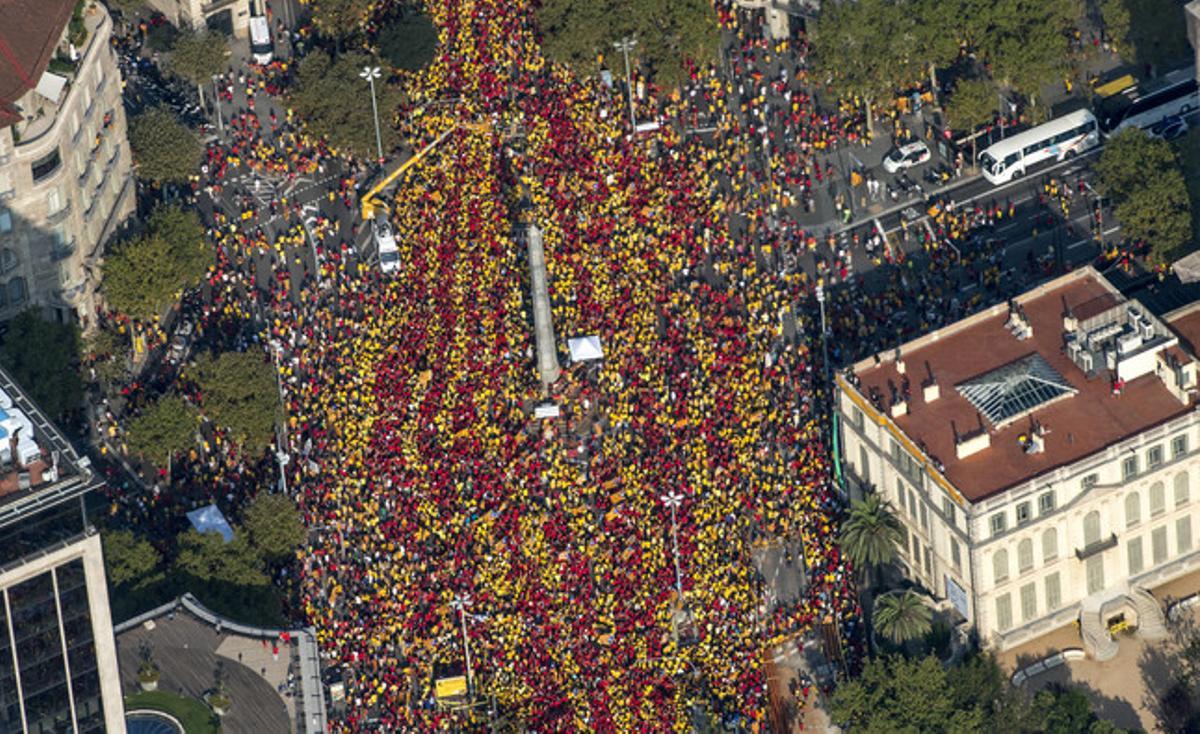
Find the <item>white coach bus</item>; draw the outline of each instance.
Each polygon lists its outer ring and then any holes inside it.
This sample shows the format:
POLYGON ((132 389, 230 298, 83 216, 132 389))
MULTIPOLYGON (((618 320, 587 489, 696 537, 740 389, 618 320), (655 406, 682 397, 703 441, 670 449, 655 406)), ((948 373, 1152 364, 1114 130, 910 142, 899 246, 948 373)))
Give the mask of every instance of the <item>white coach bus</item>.
POLYGON ((1128 127, 1146 128, 1169 116, 1185 115, 1200 108, 1200 92, 1192 66, 1166 75, 1157 86, 1140 91, 1135 87, 1102 100, 1097 106, 1097 115, 1103 131, 1110 135, 1128 127))
POLYGON ((995 186, 1024 175, 1035 164, 1049 160, 1061 160, 1092 149, 1100 143, 1097 119, 1089 110, 1084 109, 1060 117, 989 146, 979 155, 979 162, 984 178, 995 186))

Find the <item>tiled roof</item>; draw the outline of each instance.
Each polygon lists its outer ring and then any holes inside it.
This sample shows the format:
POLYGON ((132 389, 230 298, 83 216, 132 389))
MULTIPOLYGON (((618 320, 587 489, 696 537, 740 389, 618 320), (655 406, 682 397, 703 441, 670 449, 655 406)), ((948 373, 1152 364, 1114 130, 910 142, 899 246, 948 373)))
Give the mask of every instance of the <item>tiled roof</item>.
POLYGON ((0 0, 0 126, 10 125, 20 120, 20 113, 12 104, 34 87, 49 63, 72 13, 75 0, 0 0))
MULTIPOLYGON (((1113 444, 1194 409, 1194 404, 1183 404, 1153 372, 1128 381, 1117 396, 1108 370, 1101 367, 1092 378, 1072 362, 1064 347, 1064 315, 1098 315, 1124 299, 1089 267, 1017 299, 1032 333, 1020 339, 1009 326, 1009 311, 1004 304, 900 347, 900 355, 907 369, 901 374, 891 351, 859 363, 854 369, 859 391, 913 443, 943 467, 943 475, 972 503, 1062 466, 1068 465, 1113 444), (990 434, 988 447, 958 459, 957 442, 982 430, 990 434), (1044 429, 1044 451, 1028 451, 1029 436, 1044 429), (926 402, 923 386, 932 378, 940 386, 936 398, 926 402), (906 402, 906 410, 891 418, 889 395, 906 402), (996 409, 996 417, 1017 410, 999 422, 987 413, 996 409)), ((1200 315, 1196 316, 1195 332, 1200 340, 1200 315)))

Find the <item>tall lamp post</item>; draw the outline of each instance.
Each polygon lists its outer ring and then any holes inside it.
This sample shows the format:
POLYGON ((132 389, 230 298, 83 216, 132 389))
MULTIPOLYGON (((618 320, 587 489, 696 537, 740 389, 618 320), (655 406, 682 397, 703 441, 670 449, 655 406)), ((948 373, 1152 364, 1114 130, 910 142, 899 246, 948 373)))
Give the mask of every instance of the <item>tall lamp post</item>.
POLYGON ((629 53, 637 46, 637 39, 631 36, 626 36, 619 41, 612 44, 615 49, 622 52, 624 56, 630 120, 632 129, 636 129, 636 124, 634 104, 632 92, 632 82, 629 58, 629 53))
POLYGON ((683 598, 681 574, 679 559, 679 551, 677 525, 677 510, 681 505, 684 496, 673 490, 670 492, 660 496, 660 500, 671 510, 673 545, 674 566, 676 581, 676 587, 681 603, 683 598))
POLYGON ((371 67, 365 66, 359 74, 360 78, 367 80, 370 86, 372 104, 375 129, 375 134, 377 145, 378 159, 382 163, 384 156, 382 151, 381 136, 377 105, 375 89, 375 81, 381 77, 381 70, 379 66, 371 67))
POLYGON ((466 610, 470 608, 472 603, 470 595, 465 593, 457 594, 451 602, 451 607, 458 611, 460 619, 468 681, 468 692, 472 697, 474 693, 474 687, 473 670, 466 624, 466 610))
MULTIPOLYGON (((830 366, 827 342, 827 328, 825 304, 826 298, 823 284, 818 283, 816 287, 816 298, 819 305, 821 334, 822 355, 824 366, 824 377, 826 388, 830 390, 832 399, 833 384, 830 374, 830 366)), ((830 404, 834 474, 837 486, 841 489, 842 479, 840 459, 840 448, 838 444, 837 411, 836 403, 831 400, 830 404)))
POLYGON ((212 80, 214 87, 214 97, 216 104, 217 119, 219 132, 223 133, 223 117, 221 107, 221 94, 217 84, 218 82, 219 75, 212 75, 212 80))

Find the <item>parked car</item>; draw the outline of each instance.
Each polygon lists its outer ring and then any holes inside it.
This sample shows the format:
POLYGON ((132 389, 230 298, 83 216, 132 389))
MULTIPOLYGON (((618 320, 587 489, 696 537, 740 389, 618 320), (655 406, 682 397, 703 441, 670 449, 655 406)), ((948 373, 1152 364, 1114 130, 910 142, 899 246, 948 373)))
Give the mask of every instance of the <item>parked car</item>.
POLYGON ((883 161, 883 168, 889 173, 894 173, 930 161, 931 153, 927 145, 920 140, 895 148, 886 155, 883 161))
POLYGON ((1176 139, 1188 132, 1189 126, 1185 119, 1179 115, 1171 115, 1150 126, 1147 130, 1150 134, 1168 141, 1176 139))
POLYGON ((173 365, 178 365, 185 359, 190 347, 193 325, 188 321, 183 321, 175 331, 168 349, 168 362, 173 365))

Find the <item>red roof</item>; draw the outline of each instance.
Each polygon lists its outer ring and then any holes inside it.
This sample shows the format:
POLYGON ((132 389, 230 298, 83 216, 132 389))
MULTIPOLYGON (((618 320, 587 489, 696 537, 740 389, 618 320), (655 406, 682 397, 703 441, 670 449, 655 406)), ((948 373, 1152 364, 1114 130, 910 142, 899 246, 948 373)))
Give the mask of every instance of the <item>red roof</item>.
POLYGON ((1124 300, 1089 268, 1019 299, 1033 329, 1033 337, 1020 342, 1005 326, 1009 313, 1002 303, 992 311, 900 348, 908 375, 900 375, 890 353, 878 365, 867 359, 855 366, 864 396, 877 389, 886 407, 891 389, 910 379, 911 391, 907 414, 892 419, 907 437, 945 464, 944 476, 970 501, 976 502, 1039 475, 1074 462, 1105 447, 1193 409, 1193 405, 1180 403, 1154 373, 1128 382, 1121 397, 1114 397, 1105 371, 1090 379, 1070 361, 1063 347, 1063 315, 1068 309, 1076 317, 1095 315, 1124 300), (1074 396, 1048 402, 1028 416, 998 428, 985 424, 978 410, 956 389, 960 384, 1036 351, 1076 392, 1074 396), (956 457, 956 436, 965 436, 982 428, 990 433, 990 447, 962 459, 956 457), (1048 430, 1043 453, 1027 455, 1018 438, 1031 433, 1034 418, 1048 430), (940 396, 932 402, 925 402, 922 385, 931 373, 937 378, 940 396))
POLYGON ((74 8, 75 0, 0 0, 0 105, 0 128, 20 121, 21 115, 14 103, 36 85, 52 57, 74 8))

